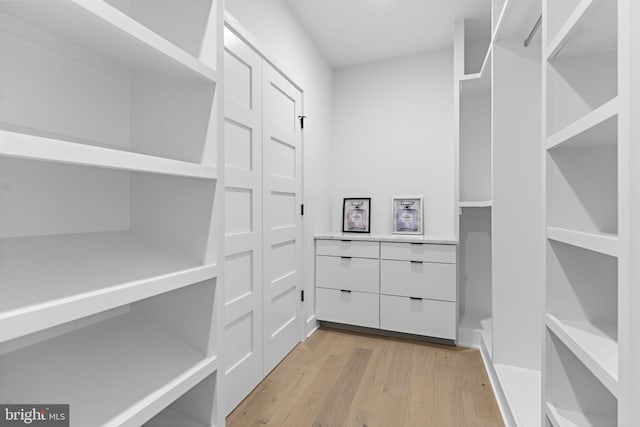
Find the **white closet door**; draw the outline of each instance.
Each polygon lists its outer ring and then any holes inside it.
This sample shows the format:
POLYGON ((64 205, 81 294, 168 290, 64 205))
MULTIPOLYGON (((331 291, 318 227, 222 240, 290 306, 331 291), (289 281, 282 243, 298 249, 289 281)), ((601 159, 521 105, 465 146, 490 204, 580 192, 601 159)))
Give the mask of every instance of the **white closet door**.
POLYGON ((227 415, 263 379, 262 324, 262 199, 262 58, 229 30, 225 29, 225 188, 225 228, 226 234, 225 283, 225 344, 224 348, 225 376, 225 408, 227 415))
POLYGON ((301 310, 300 291, 302 287, 302 224, 300 210, 302 195, 302 168, 301 135, 297 117, 301 112, 301 92, 266 62, 263 67, 263 174, 264 286, 263 291, 264 327, 264 364, 265 374, 272 370, 301 339, 301 310))

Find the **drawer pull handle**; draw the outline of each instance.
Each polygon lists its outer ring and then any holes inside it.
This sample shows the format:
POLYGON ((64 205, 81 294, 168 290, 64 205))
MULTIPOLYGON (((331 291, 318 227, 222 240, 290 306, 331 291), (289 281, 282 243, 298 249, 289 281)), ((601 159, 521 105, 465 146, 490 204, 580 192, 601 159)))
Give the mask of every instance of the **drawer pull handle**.
POLYGON ((339 258, 344 259, 352 259, 352 257, 348 256, 342 256, 339 258))
POLYGON ((352 293, 352 291, 350 290, 341 289, 340 292, 347 293, 352 293))
POLYGON ((353 240, 341 240, 341 242, 350 242, 353 240))
POLYGON ((414 297, 409 297, 411 301, 412 300, 417 300, 422 301, 423 299, 424 298, 414 297))
POLYGON ((410 262, 413 264, 421 264, 424 262, 420 261, 412 260, 410 262))
POLYGON ((423 243, 415 242, 410 242, 411 245, 423 245, 423 243))

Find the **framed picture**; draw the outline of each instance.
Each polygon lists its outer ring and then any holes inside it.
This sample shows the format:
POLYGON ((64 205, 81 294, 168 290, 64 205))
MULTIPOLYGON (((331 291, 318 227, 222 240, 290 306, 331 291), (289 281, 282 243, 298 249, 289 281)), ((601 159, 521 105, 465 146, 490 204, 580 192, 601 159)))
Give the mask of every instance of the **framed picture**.
POLYGON ((423 234, 423 201, 422 196, 392 196, 392 222, 393 220, 392 231, 393 234, 423 234))
POLYGON ((347 232, 370 233, 370 212, 371 198, 343 198, 343 232, 347 232))

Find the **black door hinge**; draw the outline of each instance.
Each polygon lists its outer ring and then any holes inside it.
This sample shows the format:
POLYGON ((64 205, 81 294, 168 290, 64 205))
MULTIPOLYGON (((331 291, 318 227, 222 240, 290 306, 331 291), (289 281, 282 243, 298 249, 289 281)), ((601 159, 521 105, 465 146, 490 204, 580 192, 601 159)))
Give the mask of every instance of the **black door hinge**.
POLYGON ((301 301, 304 302, 304 290, 301 290, 301 301))
POLYGON ((303 115, 299 115, 298 117, 300 121, 300 125, 301 129, 304 129, 304 119, 308 116, 303 115))
POLYGON ((301 204, 300 208, 300 212, 301 216, 304 216, 304 204, 301 204))

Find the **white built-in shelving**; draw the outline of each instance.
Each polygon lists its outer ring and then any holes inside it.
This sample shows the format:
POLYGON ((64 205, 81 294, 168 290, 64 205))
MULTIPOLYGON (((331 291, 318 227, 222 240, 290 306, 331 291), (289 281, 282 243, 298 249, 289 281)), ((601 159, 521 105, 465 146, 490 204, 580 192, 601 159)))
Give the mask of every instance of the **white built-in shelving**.
POLYGON ((491 37, 492 29, 490 20, 482 24, 486 27, 479 32, 477 22, 461 21, 456 25, 455 64, 455 91, 459 162, 458 207, 461 213, 458 224, 460 241, 458 270, 459 278, 459 316, 458 343, 479 346, 490 358, 492 351, 491 283, 491 224, 492 188, 491 111, 491 72, 492 62, 491 37))
POLYGON ((222 42, 222 3, 215 0, 184 3, 177 1, 55 0, 0 3, 0 53, 4 58, 0 81, 0 260, 0 399, 3 403, 58 402, 71 404, 71 425, 153 425, 186 417, 203 426, 224 423, 218 408, 218 368, 221 268, 216 261, 222 247, 219 194, 222 183, 220 105, 222 42))
POLYGON ((620 259, 626 257, 625 235, 621 235, 621 185, 626 179, 620 166, 620 152, 628 142, 620 134, 620 115, 623 111, 620 88, 620 57, 619 20, 623 13, 618 8, 626 3, 616 0, 574 0, 565 2, 544 1, 545 19, 543 26, 543 57, 544 129, 546 212, 546 296, 543 407, 552 426, 617 426, 619 410, 624 401, 620 375, 622 355, 620 297, 620 259))

